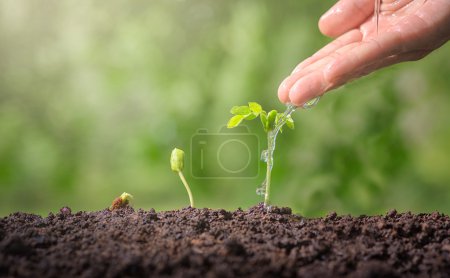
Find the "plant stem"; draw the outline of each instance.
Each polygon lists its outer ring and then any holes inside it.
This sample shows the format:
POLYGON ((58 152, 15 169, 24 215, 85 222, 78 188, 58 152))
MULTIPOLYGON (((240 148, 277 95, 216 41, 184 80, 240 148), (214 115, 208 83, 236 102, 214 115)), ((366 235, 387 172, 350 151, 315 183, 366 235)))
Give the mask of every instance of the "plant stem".
POLYGON ((194 208, 194 202, 193 198, 192 193, 188 184, 182 172, 183 171, 179 171, 178 173, 182 182, 184 185, 186 189, 189 196, 190 204, 191 207, 194 208))
POLYGON ((287 108, 282 117, 275 127, 267 133, 267 142, 268 146, 267 153, 266 164, 267 166, 266 171, 265 190, 264 207, 268 207, 269 205, 270 190, 271 180, 271 171, 273 167, 273 155, 275 150, 276 142, 276 138, 280 130, 286 122, 288 116, 294 111, 296 107, 290 104, 287 108))
MULTIPOLYGON (((264 207, 267 207, 269 204, 270 191, 271 177, 272 161, 271 154, 270 154, 267 160, 266 175, 266 183, 264 203, 264 207)), ((269 151, 270 153, 270 150, 269 151)))

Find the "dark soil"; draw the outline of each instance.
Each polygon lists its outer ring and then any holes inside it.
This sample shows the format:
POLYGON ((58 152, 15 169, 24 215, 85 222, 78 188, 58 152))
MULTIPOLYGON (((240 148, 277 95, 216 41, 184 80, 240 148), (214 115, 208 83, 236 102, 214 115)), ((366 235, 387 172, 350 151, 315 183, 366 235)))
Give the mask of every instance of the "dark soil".
POLYGON ((276 208, 267 213, 260 205, 245 211, 233 211, 187 208, 182 210, 161 212, 137 210, 127 208, 114 211, 80 212, 73 214, 66 208, 45 218, 33 214, 15 213, 0 220, 0 276, 21 277, 127 277, 131 276, 172 277, 341 277, 450 277, 450 217, 439 213, 418 214, 390 212, 383 216, 341 216, 331 213, 325 218, 307 219, 292 214, 289 208, 276 208))

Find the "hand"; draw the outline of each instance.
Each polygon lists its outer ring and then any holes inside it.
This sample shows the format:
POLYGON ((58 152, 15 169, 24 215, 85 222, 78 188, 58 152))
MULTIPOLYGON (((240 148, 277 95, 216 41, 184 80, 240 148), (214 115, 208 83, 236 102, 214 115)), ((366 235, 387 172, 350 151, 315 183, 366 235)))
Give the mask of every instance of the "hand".
POLYGON ((384 67, 401 62, 418 60, 424 57, 447 42, 450 37, 450 0, 381 0, 377 31, 377 18, 374 14, 374 0, 341 0, 322 16, 319 22, 319 29, 325 35, 338 38, 298 65, 291 74, 281 84, 278 90, 278 95, 281 102, 285 103, 290 102, 298 106, 308 101, 348 82, 384 67))

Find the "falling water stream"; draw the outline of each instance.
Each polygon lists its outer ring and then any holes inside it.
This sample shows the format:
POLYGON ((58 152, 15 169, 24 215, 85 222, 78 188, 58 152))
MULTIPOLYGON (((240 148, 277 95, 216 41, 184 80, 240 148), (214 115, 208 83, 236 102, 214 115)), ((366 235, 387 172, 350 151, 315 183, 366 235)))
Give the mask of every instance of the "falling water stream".
MULTIPOLYGON (((286 122, 288 117, 294 112, 297 107, 291 104, 287 104, 287 108, 283 115, 276 125, 273 130, 269 131, 267 135, 267 139, 268 149, 262 151, 261 156, 261 160, 267 164, 266 169, 266 177, 262 184, 257 188, 256 193, 261 196, 264 196, 264 204, 266 208, 270 209, 269 202, 269 197, 271 181, 271 173, 273 166, 273 156, 276 145, 276 140, 278 133, 283 126, 286 122)), ((320 96, 305 103, 301 108, 308 109, 313 107, 319 102, 320 96)))

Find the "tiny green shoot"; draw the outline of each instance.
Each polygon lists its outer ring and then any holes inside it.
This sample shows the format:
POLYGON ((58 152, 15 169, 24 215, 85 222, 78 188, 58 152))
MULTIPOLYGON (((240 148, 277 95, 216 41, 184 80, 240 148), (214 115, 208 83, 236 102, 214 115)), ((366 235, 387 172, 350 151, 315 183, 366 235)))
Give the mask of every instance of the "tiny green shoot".
POLYGON ((263 110, 261 105, 255 102, 249 102, 248 105, 242 106, 235 106, 231 108, 230 113, 233 115, 227 124, 227 128, 233 128, 238 126, 245 120, 249 121, 257 118, 258 117, 260 118, 263 129, 267 133, 268 149, 263 152, 262 159, 267 163, 266 174, 266 178, 262 186, 263 187, 261 192, 264 194, 264 204, 267 208, 269 204, 271 179, 271 172, 273 165, 273 154, 275 147, 275 142, 278 131, 282 132, 283 125, 286 125, 289 129, 294 129, 294 122, 290 114, 294 111, 295 107, 290 105, 285 113, 280 113, 275 110, 268 111, 263 110))
POLYGON ((185 155, 184 151, 180 149, 174 148, 171 154, 170 162, 172 171, 176 172, 179 176, 186 189, 189 196, 190 204, 191 207, 194 208, 194 202, 191 190, 182 172, 184 168, 184 155, 185 155))
POLYGON ((129 205, 130 202, 133 198, 134 197, 130 194, 125 192, 120 195, 120 196, 113 200, 113 201, 109 209, 111 210, 111 211, 116 209, 123 208, 129 205))

